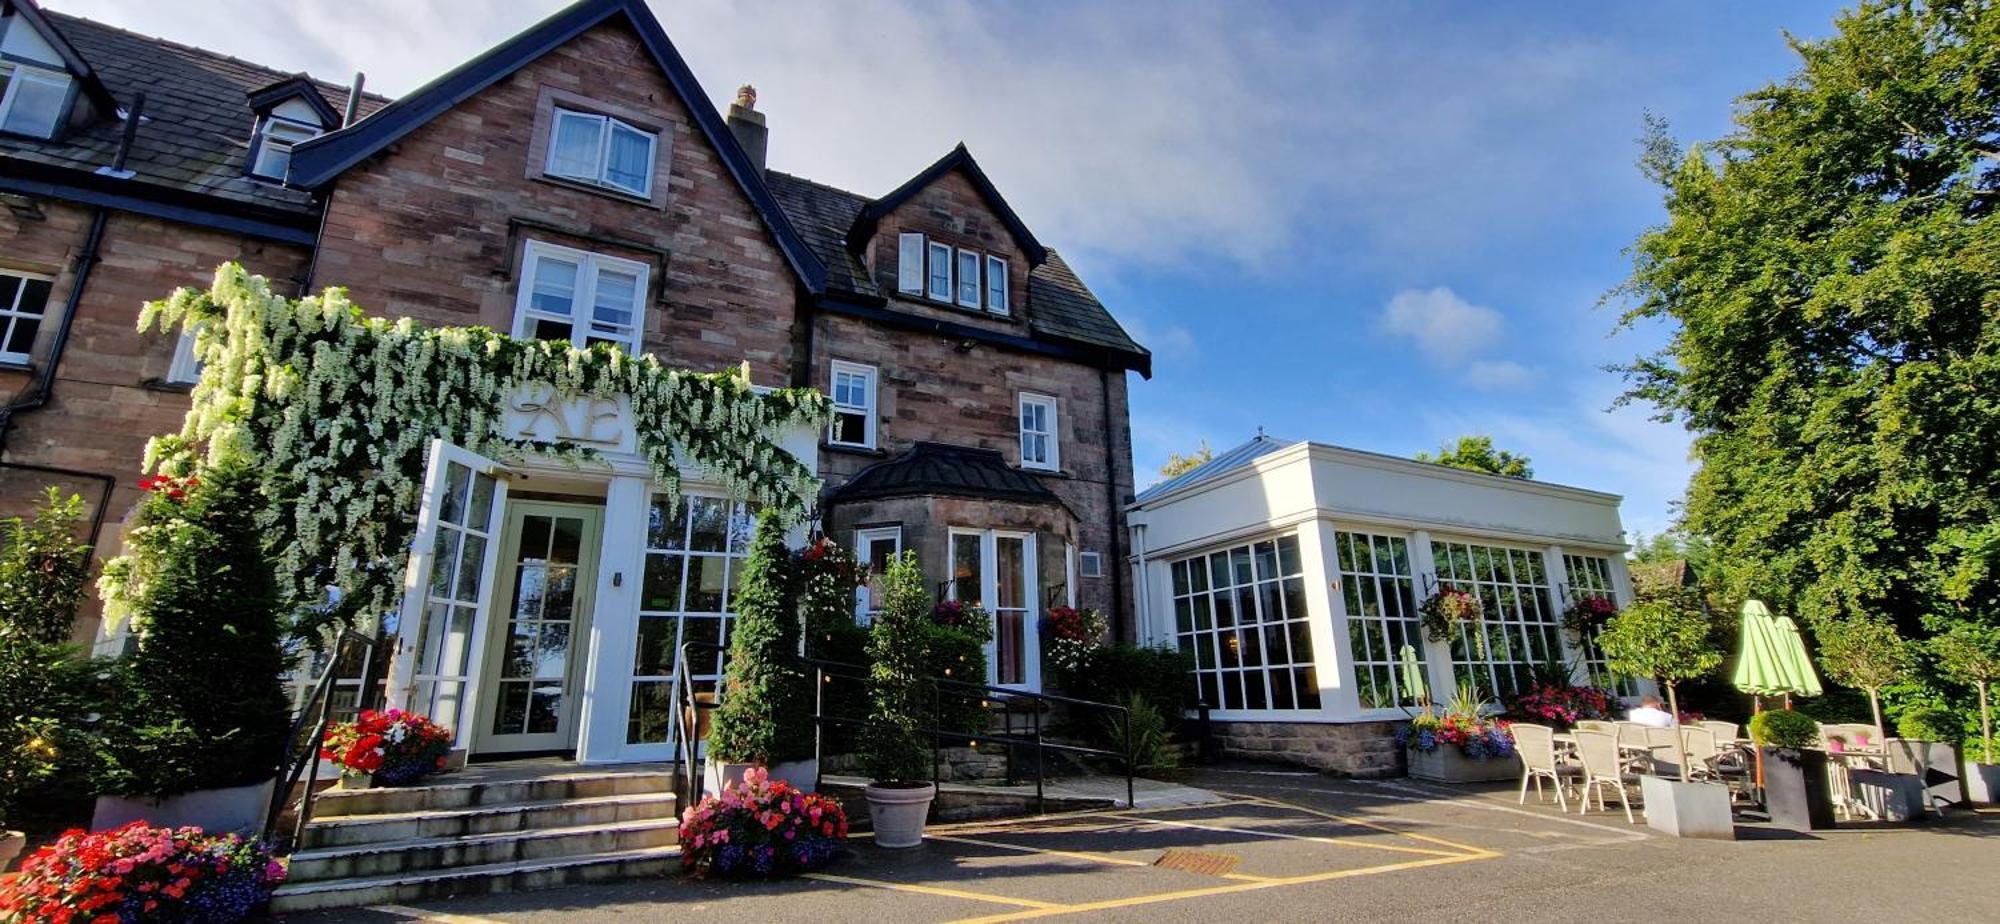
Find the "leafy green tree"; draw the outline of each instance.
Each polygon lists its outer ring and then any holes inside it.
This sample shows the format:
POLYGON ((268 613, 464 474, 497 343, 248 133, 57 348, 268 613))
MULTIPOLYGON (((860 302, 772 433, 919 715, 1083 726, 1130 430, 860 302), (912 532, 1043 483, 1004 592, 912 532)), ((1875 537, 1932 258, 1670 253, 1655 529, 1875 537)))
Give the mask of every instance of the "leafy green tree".
POLYGON ((32 518, 14 517, 0 521, 0 636, 20 636, 47 643, 59 643, 68 639, 76 610, 84 597, 90 564, 91 548, 77 539, 77 528, 84 510, 82 497, 50 487, 32 518))
MULTIPOLYGON (((1651 678, 1666 689, 1671 712, 1679 716, 1677 686, 1682 682, 1698 679, 1718 669, 1724 657, 1712 638, 1712 628, 1697 593, 1684 590, 1654 593, 1638 600, 1610 619, 1597 638, 1611 671, 1622 675, 1651 678)), ((1687 760, 1683 750, 1678 761, 1683 781, 1687 778, 1687 760)))
POLYGON ((1214 452, 1204 439, 1195 451, 1185 456, 1178 453, 1170 453, 1167 462, 1161 466, 1159 471, 1162 479, 1172 479, 1188 472, 1212 460, 1214 452))
POLYGON ((1460 436, 1455 442, 1442 445, 1437 453, 1420 452, 1414 457, 1417 461, 1520 479, 1531 479, 1534 475, 1529 457, 1504 450, 1496 450, 1490 437, 1481 435, 1460 436))
POLYGON ((891 559, 885 578, 885 608, 874 618, 869 641, 871 711, 862 744, 864 768, 875 782, 912 782, 925 779, 933 772, 925 735, 932 685, 926 671, 928 661, 925 640, 931 606, 925 578, 913 552, 905 552, 891 559))
POLYGON ((1713 543, 1711 573, 1727 600, 1755 596, 1788 600, 1813 625, 1862 613, 1886 613, 1913 630, 1922 614, 1944 614, 1933 630, 2000 594, 2000 480, 1993 477, 2000 444, 2000 224, 2000 4, 1867 0, 1838 19, 1836 34, 1821 41, 1792 40, 1800 64, 1793 76, 1742 97, 1732 134, 1684 150, 1654 121, 1641 167, 1663 186, 1668 220, 1636 241, 1623 325, 1665 321, 1672 333, 1665 347, 1626 364, 1627 401, 1645 402, 1691 429, 1697 469, 1685 498, 1684 525, 1713 543))
POLYGON ((812 741, 810 682, 799 661, 801 623, 782 520, 776 510, 767 508, 759 515, 745 567, 745 578, 734 596, 735 611, 722 701, 715 717, 710 741, 718 760, 771 764, 810 757, 812 741))
POLYGON ((1984 763, 1995 763, 1993 741, 1992 714, 1989 696, 1991 684, 2000 680, 2000 627, 1967 622, 1955 625, 1948 631, 1931 640, 1931 648, 1943 673, 1952 679, 1974 686, 1977 690, 1984 757, 1984 763))
POLYGON ((1841 684, 1863 690, 1868 694, 1875 728, 1886 730, 1880 703, 1880 691, 1903 678, 1914 666, 1914 649, 1888 620, 1870 617, 1853 617, 1844 619, 1822 621, 1816 631, 1821 651, 1821 661, 1830 677, 1841 684))

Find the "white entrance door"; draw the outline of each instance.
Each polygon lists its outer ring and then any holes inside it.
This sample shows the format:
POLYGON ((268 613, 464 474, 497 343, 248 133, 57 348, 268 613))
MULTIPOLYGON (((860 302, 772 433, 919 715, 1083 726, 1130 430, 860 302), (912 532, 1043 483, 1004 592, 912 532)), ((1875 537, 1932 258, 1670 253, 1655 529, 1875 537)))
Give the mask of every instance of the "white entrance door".
POLYGON ((1040 690, 1038 582, 1034 534, 1022 532, 955 530, 950 533, 952 578, 949 589, 954 599, 979 605, 994 619, 994 638, 988 645, 988 684, 1031 690, 1040 690))
POLYGON ((576 746, 576 722, 582 685, 580 651, 587 648, 602 520, 602 508, 582 505, 517 501, 508 506, 498 580, 499 604, 484 655, 486 667, 473 746, 474 754, 573 751, 576 746))
POLYGON ((491 587, 499 550, 496 535, 507 489, 503 468, 494 461, 442 440, 434 440, 430 446, 425 486, 406 573, 404 598, 398 615, 397 642, 389 688, 389 703, 426 715, 453 731, 455 747, 466 747, 470 740, 464 721, 471 716, 478 668, 473 653, 482 649, 492 595, 491 587))

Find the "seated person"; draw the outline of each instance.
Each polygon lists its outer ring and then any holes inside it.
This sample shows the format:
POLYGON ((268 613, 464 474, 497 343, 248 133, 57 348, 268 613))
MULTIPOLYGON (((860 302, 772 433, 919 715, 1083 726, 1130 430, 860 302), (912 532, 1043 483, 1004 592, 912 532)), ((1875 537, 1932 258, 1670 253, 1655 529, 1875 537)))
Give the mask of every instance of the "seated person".
POLYGON ((1676 724, 1675 717, 1664 709, 1662 701, 1658 696, 1648 695, 1641 698, 1639 706, 1628 710, 1627 721, 1644 726, 1662 728, 1672 727, 1676 724))

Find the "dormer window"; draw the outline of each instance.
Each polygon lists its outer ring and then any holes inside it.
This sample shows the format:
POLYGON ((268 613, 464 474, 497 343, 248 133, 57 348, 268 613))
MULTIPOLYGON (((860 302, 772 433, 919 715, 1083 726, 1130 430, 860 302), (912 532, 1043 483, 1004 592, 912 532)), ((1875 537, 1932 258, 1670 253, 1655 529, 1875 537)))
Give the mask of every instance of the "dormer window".
POLYGON ((10 61, 0 61, 0 131, 39 138, 53 137, 68 107, 72 78, 67 72, 45 69, 10 61))
POLYGON ((545 171, 547 175, 604 187, 643 198, 651 196, 658 135, 611 117, 557 107, 554 113, 545 171))
POLYGON ((1009 301, 1008 260, 1002 257, 931 240, 921 232, 901 232, 898 236, 896 276, 898 293, 1003 316, 1010 313, 1009 301))
POLYGON ((251 174, 258 177, 282 181, 287 177, 293 145, 323 134, 319 126, 275 115, 267 115, 259 120, 252 156, 251 174))

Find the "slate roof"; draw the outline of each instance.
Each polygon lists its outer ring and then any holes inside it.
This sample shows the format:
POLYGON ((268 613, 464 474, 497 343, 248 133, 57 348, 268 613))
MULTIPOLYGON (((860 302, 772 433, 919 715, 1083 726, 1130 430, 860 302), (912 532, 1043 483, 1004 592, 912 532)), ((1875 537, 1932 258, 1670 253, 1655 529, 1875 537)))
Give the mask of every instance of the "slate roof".
MULTIPOLYGON (((862 195, 771 169, 765 181, 797 231, 828 271, 828 290, 878 298, 884 296, 848 243, 848 232, 874 200, 862 195)), ((1131 356, 1145 373, 1150 375, 1150 353, 1132 338, 1055 250, 1048 250, 1046 261, 1030 270, 1027 311, 1031 330, 1036 336, 1073 342, 1131 356)))
POLYGON ((1060 504, 1060 499, 1035 476, 1009 466, 998 450, 978 449, 933 442, 917 442, 909 451, 864 469, 831 493, 830 498, 839 501, 932 495, 983 498, 1030 503, 1060 504))
MULTIPOLYGON (((127 181, 309 215, 317 213, 308 192, 246 177, 244 161, 255 121, 249 94, 298 75, 45 9, 46 18, 88 62, 121 107, 130 105, 136 92, 146 92, 145 108, 126 166, 138 175, 127 181)), ((112 162, 124 126, 116 118, 105 118, 47 141, 8 135, 0 140, 0 154, 51 167, 93 171, 112 162)), ((307 77, 334 111, 343 111, 349 94, 346 86, 307 77)), ((364 95, 359 114, 366 116, 387 103, 384 97, 364 95)))
POLYGON ((1133 503, 1142 504, 1176 489, 1207 481, 1247 465, 1256 459, 1295 444, 1289 441, 1259 433, 1255 438, 1214 456, 1207 462, 1187 472, 1149 487, 1136 496, 1133 503))

